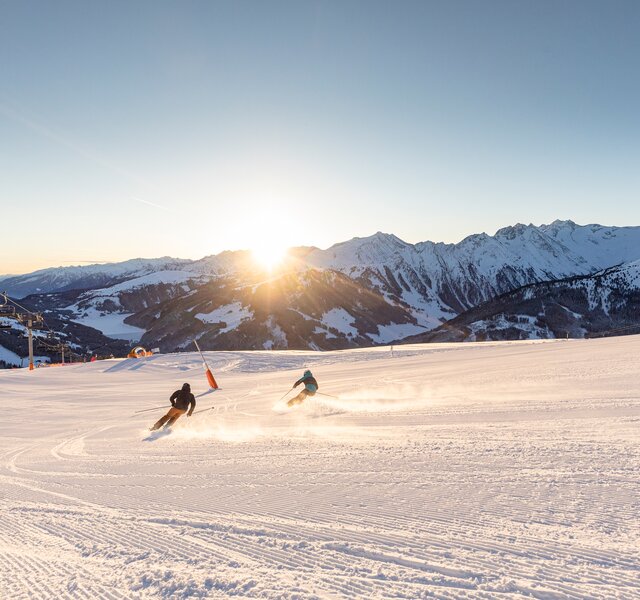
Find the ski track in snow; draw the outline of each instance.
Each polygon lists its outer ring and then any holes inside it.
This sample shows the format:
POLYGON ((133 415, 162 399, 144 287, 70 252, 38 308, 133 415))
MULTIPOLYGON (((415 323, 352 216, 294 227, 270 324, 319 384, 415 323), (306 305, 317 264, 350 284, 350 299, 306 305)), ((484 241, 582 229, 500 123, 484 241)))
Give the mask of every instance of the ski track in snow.
POLYGON ((0 372, 0 388, 9 408, 0 424, 0 598, 185 598, 234 596, 244 598, 444 598, 631 599, 640 597, 640 390, 640 336, 600 340, 431 345, 334 352, 242 352, 206 353, 223 390, 208 394, 198 354, 158 355, 150 358, 99 362, 62 368, 0 372), (184 381, 191 381, 200 409, 214 405, 216 409, 179 420, 171 434, 150 436, 147 429, 164 410, 133 415, 134 410, 160 405, 184 381), (323 392, 340 398, 318 396, 287 412, 278 400, 306 365, 313 369, 323 392))

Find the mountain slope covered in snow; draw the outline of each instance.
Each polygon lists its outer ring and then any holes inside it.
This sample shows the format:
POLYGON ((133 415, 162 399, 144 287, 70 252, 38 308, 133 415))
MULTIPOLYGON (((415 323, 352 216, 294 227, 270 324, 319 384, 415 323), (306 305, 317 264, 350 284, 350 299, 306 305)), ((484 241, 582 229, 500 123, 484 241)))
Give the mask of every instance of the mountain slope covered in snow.
POLYGON ((426 330, 418 324, 409 307, 390 302, 378 292, 367 288, 343 274, 335 271, 311 269, 273 277, 252 285, 238 285, 236 280, 216 281, 200 287, 190 293, 148 308, 130 317, 127 321, 146 330, 141 343, 158 346, 164 350, 187 348, 196 338, 203 347, 211 349, 333 349, 369 346, 426 330))
POLYGON ((54 267, 40 270, 24 275, 16 275, 0 280, 0 287, 11 296, 19 299, 31 294, 39 293, 62 292, 70 290, 101 288, 117 282, 161 271, 177 269, 191 261, 165 257, 156 259, 134 259, 118 263, 98 264, 82 266, 54 267))
POLYGON ((600 335, 637 333, 640 329, 640 260, 609 268, 588 276, 581 276, 529 285, 497 297, 469 310, 444 324, 434 331, 409 338, 405 342, 434 341, 468 341, 590 337, 600 335))

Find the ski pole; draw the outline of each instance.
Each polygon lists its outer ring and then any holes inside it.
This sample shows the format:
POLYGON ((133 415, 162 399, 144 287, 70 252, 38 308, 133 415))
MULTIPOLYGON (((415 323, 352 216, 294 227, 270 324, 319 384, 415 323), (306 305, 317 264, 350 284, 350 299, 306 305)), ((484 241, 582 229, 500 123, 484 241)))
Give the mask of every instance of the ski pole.
POLYGON ((336 399, 340 399, 336 396, 324 393, 316 392, 316 394, 332 398, 336 399))
POLYGON ((152 408, 135 411, 133 414, 138 414, 146 412, 149 412, 154 410, 158 410, 166 407, 166 405, 161 406, 152 408))
POLYGON ((278 402, 281 402, 291 391, 295 389, 293 386, 292 388, 285 393, 279 400, 278 402))
POLYGON ((211 406, 213 407, 210 407, 198 410, 193 412, 191 416, 204 412, 209 411, 214 409, 215 407, 211 406))

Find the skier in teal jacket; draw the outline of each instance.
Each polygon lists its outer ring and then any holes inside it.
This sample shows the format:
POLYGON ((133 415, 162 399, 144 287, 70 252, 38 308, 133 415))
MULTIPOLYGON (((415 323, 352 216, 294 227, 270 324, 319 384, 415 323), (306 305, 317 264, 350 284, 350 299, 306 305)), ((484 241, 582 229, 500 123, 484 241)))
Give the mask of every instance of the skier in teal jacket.
POLYGON ((309 396, 314 396, 320 386, 317 381, 313 376, 310 370, 305 370, 303 375, 299 380, 294 383, 293 388, 295 388, 301 384, 304 384, 304 389, 295 397, 288 401, 287 405, 290 407, 303 402, 309 396))

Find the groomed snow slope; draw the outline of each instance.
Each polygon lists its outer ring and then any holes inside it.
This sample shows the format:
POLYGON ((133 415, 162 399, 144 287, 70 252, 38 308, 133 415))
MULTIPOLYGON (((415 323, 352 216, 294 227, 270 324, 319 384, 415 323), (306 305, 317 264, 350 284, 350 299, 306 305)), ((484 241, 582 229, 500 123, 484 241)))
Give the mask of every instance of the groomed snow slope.
POLYGON ((224 390, 199 397, 198 408, 216 405, 216 410, 181 419, 171 434, 153 439, 146 430, 163 410, 132 416, 133 410, 166 404, 169 393, 190 380, 197 395, 206 391, 200 361, 196 354, 159 355, 143 360, 109 361, 59 368, 0 372, 0 387, 5 405, 0 431, 0 598, 172 598, 236 596, 246 598, 558 598, 640 598, 640 359, 640 336, 601 340, 418 346, 324 353, 291 352, 211 353, 207 355, 224 390), (306 366, 312 368, 324 392, 341 398, 318 397, 287 413, 276 402, 306 366))

